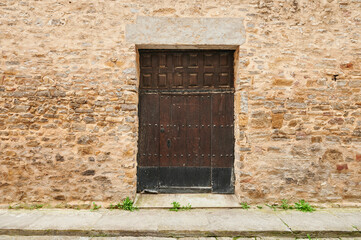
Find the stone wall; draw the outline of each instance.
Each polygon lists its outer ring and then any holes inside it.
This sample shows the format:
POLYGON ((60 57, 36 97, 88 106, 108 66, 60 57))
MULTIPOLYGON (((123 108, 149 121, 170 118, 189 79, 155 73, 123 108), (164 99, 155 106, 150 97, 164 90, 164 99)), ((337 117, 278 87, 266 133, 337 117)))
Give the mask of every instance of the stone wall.
POLYGON ((361 202, 361 0, 277 0, 183 1, 167 0, 111 1, 61 0, 26 1, 0 0, 0 202, 101 201, 114 202, 136 193, 136 178, 138 78, 135 44, 125 39, 126 27, 135 23, 138 16, 217 18, 242 18, 246 35, 246 41, 238 48, 235 103, 236 138, 235 159, 236 193, 240 201, 267 202, 287 198, 293 200, 303 198, 313 202, 361 202))

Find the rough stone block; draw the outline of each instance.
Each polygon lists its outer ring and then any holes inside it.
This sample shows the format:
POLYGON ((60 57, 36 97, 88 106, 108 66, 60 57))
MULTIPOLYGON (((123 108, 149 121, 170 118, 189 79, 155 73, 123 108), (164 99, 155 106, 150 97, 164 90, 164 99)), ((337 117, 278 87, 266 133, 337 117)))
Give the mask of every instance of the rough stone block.
POLYGON ((347 170, 348 168, 348 164, 344 163, 342 164, 338 164, 337 163, 336 168, 338 171, 347 170))
POLYGON ((271 124, 271 118, 270 114, 267 113, 263 111, 256 111, 251 114, 250 125, 253 128, 266 128, 270 126, 271 124))
POLYGON ((321 143, 322 141, 322 137, 320 136, 312 136, 311 138, 311 142, 314 143, 321 143))
POLYGON ((283 114, 272 114, 272 128, 278 128, 278 129, 282 127, 283 126, 283 122, 284 116, 283 114))
POLYGON ((275 79, 272 84, 274 85, 272 86, 292 86, 293 82, 293 80, 283 79, 275 79))

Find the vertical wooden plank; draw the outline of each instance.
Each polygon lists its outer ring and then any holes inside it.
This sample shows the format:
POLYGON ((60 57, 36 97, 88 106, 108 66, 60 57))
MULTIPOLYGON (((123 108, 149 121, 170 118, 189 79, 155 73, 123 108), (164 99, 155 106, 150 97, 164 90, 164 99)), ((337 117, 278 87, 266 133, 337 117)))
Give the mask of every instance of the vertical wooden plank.
POLYGON ((213 67, 214 75, 213 87, 216 88, 220 87, 219 81, 220 71, 220 52, 218 51, 216 52, 215 52, 212 59, 212 63, 213 67))
POLYGON ((152 53, 151 56, 152 69, 151 84, 151 88, 158 88, 158 82, 159 64, 159 57, 157 53, 152 53))
POLYGON ((218 130, 218 126, 220 126, 220 120, 219 111, 221 110, 220 107, 222 104, 220 103, 221 99, 220 95, 218 94, 213 94, 211 95, 212 99, 212 113, 211 134, 211 138, 212 144, 211 142, 212 150, 211 148, 212 153, 211 160, 211 164, 212 168, 216 167, 219 161, 220 147, 219 145, 221 140, 219 134, 218 130))
POLYGON ((198 53, 198 86, 199 88, 203 88, 203 81, 204 75, 203 77, 204 70, 204 66, 202 65, 204 65, 203 61, 204 55, 203 57, 204 53, 203 51, 198 53))
POLYGON ((224 146, 225 146, 224 151, 225 157, 224 162, 224 166, 231 167, 233 167, 234 161, 234 140, 235 142, 234 135, 234 94, 232 93, 227 93, 225 94, 226 102, 225 100, 226 105, 225 110, 226 110, 225 115, 226 116, 225 123, 226 124, 224 130, 225 143, 224 146))
POLYGON ((229 105, 230 93, 219 93, 217 94, 213 94, 212 103, 212 167, 232 167, 232 164, 229 160, 229 154, 231 154, 232 150, 233 133, 230 122, 231 117, 227 115, 233 114, 233 104, 229 105))
POLYGON ((159 155, 160 161, 160 166, 169 166, 170 164, 170 158, 171 150, 172 149, 168 148, 167 143, 168 139, 170 139, 172 134, 170 125, 171 119, 171 96, 167 95, 162 95, 161 93, 160 98, 160 121, 160 134, 159 149, 160 157, 159 155))
POLYGON ((140 96, 140 112, 139 147, 139 166, 158 166, 159 164, 159 109, 159 94, 144 94, 140 96))
POLYGON ((234 84, 234 56, 235 52, 233 51, 229 51, 229 76, 230 74, 229 82, 229 88, 233 88, 235 87, 234 84))
POLYGON ((171 156, 171 162, 170 166, 185 166, 186 162, 185 159, 184 154, 186 147, 185 143, 186 141, 186 133, 185 128, 186 122, 185 113, 186 115, 185 100, 185 96, 181 95, 172 95, 171 118, 171 127, 172 135, 170 138, 171 142, 170 147, 172 155, 171 156))
POLYGON ((199 166, 200 148, 200 131, 199 133, 200 125, 200 103, 198 95, 190 95, 186 97, 186 108, 187 106, 186 115, 186 153, 187 159, 186 166, 199 166))
POLYGON ((203 71, 204 69, 203 76, 203 86, 209 87, 213 87, 215 83, 216 74, 216 70, 214 64, 214 53, 212 52, 205 52, 203 55, 203 71))
POLYGON ((199 87, 199 56, 200 54, 196 52, 188 52, 187 55, 188 62, 187 63, 187 73, 188 79, 186 87, 191 88, 195 88, 199 87))
POLYGON ((173 77, 172 88, 182 88, 184 84, 185 71, 184 70, 184 54, 181 52, 175 52, 173 56, 174 72, 173 77))
POLYGON ((149 88, 151 87, 152 79, 152 54, 150 53, 145 53, 140 55, 140 67, 141 71, 140 76, 140 88, 149 88))
POLYGON ((211 108, 211 94, 205 94, 200 96, 199 112, 200 114, 200 126, 199 130, 200 134, 200 151, 199 166, 204 167, 210 167, 211 165, 211 132, 212 126, 211 117, 212 113, 211 108))
POLYGON ((174 80, 173 75, 174 70, 173 57, 174 54, 172 52, 168 52, 167 55, 167 79, 166 88, 169 89, 170 89, 172 84, 174 80))
POLYGON ((233 52, 229 51, 225 51, 220 53, 220 59, 219 68, 218 81, 219 87, 226 88, 234 87, 233 86, 233 52))

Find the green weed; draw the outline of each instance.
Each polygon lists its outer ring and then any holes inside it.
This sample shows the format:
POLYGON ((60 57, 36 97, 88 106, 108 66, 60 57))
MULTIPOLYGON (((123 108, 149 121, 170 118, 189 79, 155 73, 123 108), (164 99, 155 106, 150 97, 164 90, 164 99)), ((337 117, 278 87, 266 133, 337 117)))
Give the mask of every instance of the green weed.
POLYGON ((315 208, 310 205, 309 203, 302 199, 300 200, 298 201, 300 202, 296 202, 295 205, 295 209, 303 212, 311 212, 315 211, 315 208))
POLYGON ((138 209, 134 206, 134 202, 131 200, 130 199, 128 196, 124 201, 123 199, 122 208, 123 210, 132 211, 136 210, 138 209))
POLYGON ((190 205, 189 202, 186 206, 182 206, 183 211, 184 210, 188 210, 192 209, 191 203, 190 205))
POLYGON ((284 209, 285 210, 294 209, 294 206, 293 206, 289 204, 288 205, 288 200, 284 199, 280 200, 282 201, 282 205, 281 203, 280 208, 284 209))
POLYGON ((101 205, 97 205, 94 201, 91 209, 91 211, 95 211, 100 209, 101 207, 101 205))
POLYGON ((176 201, 172 202, 172 208, 168 209, 171 211, 175 211, 178 212, 180 210, 188 210, 192 209, 191 203, 190 205, 189 203, 185 206, 180 206, 182 205, 178 202, 174 202, 176 201))
POLYGON ((121 203, 118 203, 114 205, 112 204, 109 205, 108 209, 120 209, 128 211, 131 211, 138 210, 138 208, 134 206, 134 202, 128 197, 121 203))
POLYGON ((44 207, 44 204, 19 204, 12 206, 10 205, 9 204, 8 209, 25 209, 29 210, 40 209, 44 207))
POLYGON ((246 202, 242 202, 244 203, 241 203, 241 208, 244 209, 249 209, 250 207, 246 202))
POLYGON ((175 212, 179 211, 180 207, 181 209, 181 206, 179 202, 174 202, 176 201, 172 202, 172 208, 168 209, 171 211, 177 211, 175 212))

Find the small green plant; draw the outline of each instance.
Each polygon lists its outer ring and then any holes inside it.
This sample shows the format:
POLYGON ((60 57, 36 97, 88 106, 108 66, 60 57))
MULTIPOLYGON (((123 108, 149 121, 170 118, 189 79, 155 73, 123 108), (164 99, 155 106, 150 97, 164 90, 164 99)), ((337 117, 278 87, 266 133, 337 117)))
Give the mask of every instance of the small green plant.
POLYGON ((118 209, 118 204, 120 203, 113 205, 114 204, 110 204, 108 208, 109 209, 113 210, 114 209, 118 209))
POLYGON ((171 211, 175 211, 178 212, 180 210, 188 210, 192 209, 191 203, 190 205, 189 203, 185 206, 180 206, 182 205, 178 202, 174 201, 173 203, 172 201, 172 208, 168 209, 171 211))
POLYGON ((285 210, 293 209, 294 207, 288 203, 288 200, 284 199, 280 200, 282 201, 282 205, 281 203, 280 208, 284 209, 285 210))
POLYGON ((112 204, 109 205, 108 209, 114 210, 115 209, 123 209, 123 205, 120 203, 118 203, 114 205, 112 204))
POLYGON ((101 205, 97 205, 94 201, 91 209, 91 211, 95 211, 100 209, 101 207, 101 205))
POLYGON ((171 211, 177 211, 175 212, 179 211, 180 207, 181 209, 181 206, 179 202, 174 202, 176 201, 172 202, 172 208, 168 209, 171 211))
POLYGON ((30 206, 30 209, 38 209, 43 208, 44 204, 34 204, 30 206))
POLYGON ((315 208, 310 205, 309 203, 302 199, 300 200, 298 201, 300 202, 296 202, 295 205, 295 209, 303 212, 311 212, 315 211, 315 208))
POLYGON ((10 205, 9 204, 8 209, 25 209, 29 210, 40 209, 44 207, 44 204, 19 204, 12 206, 10 205))
POLYGON ((263 209, 263 207, 259 205, 257 205, 258 210, 259 209, 263 209))
POLYGON ((9 204, 8 209, 20 209, 19 205, 12 206, 10 205, 9 204))
POLYGON ((123 210, 132 211, 136 210, 138 209, 134 206, 134 202, 131 200, 130 199, 128 196, 123 202, 121 206, 121 207, 123 210))
POLYGON ((125 210, 130 211, 138 210, 138 208, 134 206, 134 202, 128 197, 121 203, 118 203, 114 205, 112 204, 109 205, 108 209, 121 209, 125 210))
POLYGON ((249 209, 250 207, 246 202, 242 202, 244 203, 241 203, 241 208, 244 209, 249 209))
POLYGON ((191 203, 190 205, 189 202, 186 206, 182 206, 182 210, 188 210, 192 209, 191 203))

